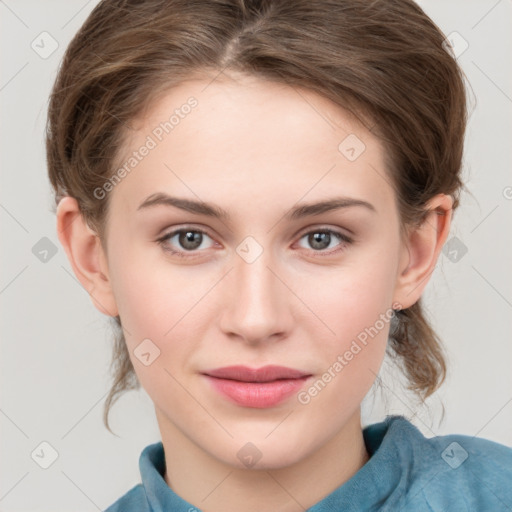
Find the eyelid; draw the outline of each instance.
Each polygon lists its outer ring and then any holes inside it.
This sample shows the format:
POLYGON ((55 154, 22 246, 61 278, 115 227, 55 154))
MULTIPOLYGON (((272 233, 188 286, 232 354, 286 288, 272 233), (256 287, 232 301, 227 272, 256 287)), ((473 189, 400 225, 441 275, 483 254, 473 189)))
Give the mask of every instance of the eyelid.
MULTIPOLYGON (((214 240, 214 237, 204 228, 191 225, 185 225, 185 226, 173 228, 163 234, 156 239, 156 243, 157 242, 163 245, 167 241, 175 236, 180 233, 190 231, 207 235, 210 239, 214 240)), ((201 252, 199 251, 187 251, 191 254, 201 252)), ((178 252, 188 252, 186 251, 175 251, 178 252)))
POLYGON ((209 232, 205 229, 201 227, 192 226, 186 225, 187 226, 173 228, 168 231, 164 231, 162 235, 157 238, 160 239, 166 239, 171 237, 179 233, 184 232, 191 231, 200 233, 205 234, 212 238, 209 232))
POLYGON ((314 226, 309 226, 299 231, 295 237, 301 238, 305 235, 314 232, 329 232, 340 236, 348 241, 352 242, 353 240, 351 235, 344 233, 344 231, 348 231, 349 233, 353 234, 353 232, 346 228, 337 227, 333 227, 328 225, 316 225, 314 226))

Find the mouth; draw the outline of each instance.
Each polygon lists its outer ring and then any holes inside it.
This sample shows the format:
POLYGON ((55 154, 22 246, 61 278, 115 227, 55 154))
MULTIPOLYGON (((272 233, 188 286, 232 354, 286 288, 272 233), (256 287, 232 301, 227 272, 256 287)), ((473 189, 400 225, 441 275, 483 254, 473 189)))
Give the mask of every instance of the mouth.
POLYGON ((207 371, 202 373, 210 383, 213 389, 232 402, 244 407, 261 408, 268 408, 279 404, 298 391, 312 375, 295 369, 279 366, 270 365, 257 369, 253 369, 243 366, 231 366, 207 371))

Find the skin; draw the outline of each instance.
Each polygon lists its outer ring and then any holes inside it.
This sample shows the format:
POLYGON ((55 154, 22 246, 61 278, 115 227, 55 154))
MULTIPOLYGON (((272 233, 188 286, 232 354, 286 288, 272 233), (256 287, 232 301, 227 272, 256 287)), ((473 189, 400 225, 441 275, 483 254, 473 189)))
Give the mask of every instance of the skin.
POLYGON ((272 363, 298 369, 313 375, 305 390, 350 348, 352 341, 397 303, 404 309, 416 302, 427 284, 450 228, 452 197, 440 194, 430 200, 425 222, 402 239, 395 195, 384 163, 385 149, 377 138, 348 113, 314 93, 242 75, 233 75, 185 82, 165 95, 137 122, 120 155, 126 157, 142 145, 154 128, 193 95, 199 103, 110 193, 110 202, 105 245, 82 219, 75 198, 65 197, 57 210, 58 233, 74 271, 98 309, 109 316, 120 315, 129 352, 139 380, 153 401, 166 455, 166 482, 183 498, 204 511, 298 511, 310 507, 352 477, 368 460, 361 429, 360 404, 375 380, 384 357, 389 327, 388 322, 308 404, 301 404, 295 395, 275 407, 259 409, 235 405, 210 387, 200 372, 237 363, 256 368, 272 363), (229 222, 163 205, 137 209, 142 202, 156 192, 215 204, 231 214, 229 222), (375 210, 356 205, 292 221, 284 214, 298 204, 315 202, 335 196, 354 198, 369 202, 375 210), (207 230, 194 254, 175 236, 162 246, 157 239, 177 228, 207 230), (367 147, 355 161, 349 161, 337 148, 348 134, 355 134, 367 147), (143 339, 151 339, 161 354, 147 367, 133 353, 143 339), (236 252, 245 237, 252 236, 263 252, 250 264, 236 252), (262 456, 253 468, 245 467, 236 454, 248 441, 255 445, 262 456), (332 235, 320 250, 309 235, 330 228, 353 238, 349 244, 332 235), (164 246, 186 253, 184 259, 168 253, 164 246))

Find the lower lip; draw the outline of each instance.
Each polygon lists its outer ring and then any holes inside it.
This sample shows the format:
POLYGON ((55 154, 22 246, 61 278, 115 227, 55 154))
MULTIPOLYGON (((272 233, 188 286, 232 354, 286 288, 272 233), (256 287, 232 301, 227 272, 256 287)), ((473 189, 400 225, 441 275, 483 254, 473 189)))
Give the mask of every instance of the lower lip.
POLYGON ((262 382, 258 383, 237 381, 206 376, 216 390, 237 404, 242 406, 256 408, 266 408, 274 406, 280 403, 298 391, 310 376, 294 379, 286 379, 269 382, 262 382))

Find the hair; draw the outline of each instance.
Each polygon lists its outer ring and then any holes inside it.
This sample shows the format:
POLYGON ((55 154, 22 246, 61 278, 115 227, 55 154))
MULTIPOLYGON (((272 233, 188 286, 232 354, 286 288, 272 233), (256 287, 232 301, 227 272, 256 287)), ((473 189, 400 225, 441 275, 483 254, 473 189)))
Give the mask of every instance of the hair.
MULTIPOLYGON (((453 210, 459 205, 464 137, 467 119, 464 74, 446 45, 443 33, 413 0, 103 0, 94 8, 65 51, 50 98, 46 131, 47 165, 56 205, 64 195, 76 198, 82 215, 104 244, 109 198, 98 199, 93 192, 113 176, 117 160, 133 121, 165 93, 187 79, 231 71, 311 90, 357 116, 384 144, 389 178, 396 193, 401 227, 419 224, 425 216, 427 201, 442 192, 453 197, 453 210)), ((447 374, 442 344, 426 318, 421 299, 410 307, 397 312, 390 332, 387 352, 406 375, 409 389, 423 400, 439 388, 447 374)), ((115 316, 112 362, 112 385, 104 406, 103 420, 107 428, 110 408, 123 392, 140 387, 124 339, 120 316, 115 316)))

